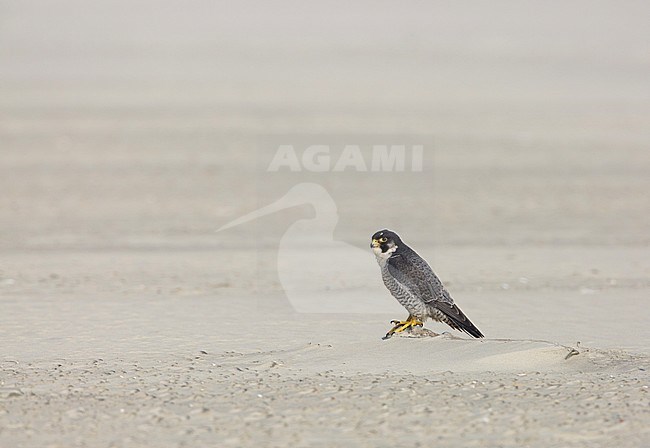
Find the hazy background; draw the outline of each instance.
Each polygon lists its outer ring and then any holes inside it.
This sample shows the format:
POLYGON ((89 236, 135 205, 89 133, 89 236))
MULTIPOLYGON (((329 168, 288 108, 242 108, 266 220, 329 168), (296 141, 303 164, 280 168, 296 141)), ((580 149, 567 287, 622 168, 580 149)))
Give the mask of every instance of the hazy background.
MULTIPOLYGON (((308 206, 293 208, 226 233, 214 233, 222 224, 278 198, 299 181, 325 185, 339 208, 335 238, 366 250, 370 234, 382 227, 394 228, 428 258, 459 300, 481 317, 483 331, 494 336, 524 336, 537 321, 537 336, 553 338, 557 329, 543 326, 561 314, 572 316, 561 338, 613 338, 625 332, 637 342, 611 340, 610 345, 646 350, 650 228, 648 192, 650 188, 650 5, 646 1, 495 2, 283 2, 0 1, 0 290, 7 309, 4 333, 30 335, 43 321, 20 321, 17 316, 35 315, 56 321, 55 309, 73 300, 116 303, 164 303, 171 298, 189 298, 207 307, 216 300, 257 293, 283 295, 275 269, 278 241, 291 223, 314 213, 308 206), (266 173, 263 168, 273 156, 258 149, 265 138, 306 141, 310 134, 334 138, 379 135, 422 135, 429 139, 423 173, 266 173), (513 312, 510 324, 500 328, 500 309, 513 312), (606 327, 615 301, 618 324, 606 327), (521 303, 534 304, 533 311, 516 311, 521 303), (560 305, 546 306, 549 296, 560 305)), ((378 276, 370 280, 383 295, 378 276)))
MULTIPOLYGON (((251 142, 259 135, 411 133, 435 136, 435 159, 426 154, 432 179, 426 200, 440 211, 427 220, 405 215, 398 224, 417 236, 440 242, 580 241, 589 244, 647 244, 650 122, 650 37, 647 2, 458 2, 354 2, 123 2, 0 2, 0 203, 1 245, 6 248, 128 245, 135 242, 166 246, 185 236, 202 235, 201 244, 207 243, 213 228, 255 205, 254 180, 259 177, 251 142)), ((337 237, 351 241, 382 224, 373 202, 382 182, 365 176, 348 176, 363 184, 364 199, 348 194, 354 185, 329 184, 342 212, 337 237)), ((386 190, 387 200, 423 204, 424 194, 406 189, 396 195, 386 190)))

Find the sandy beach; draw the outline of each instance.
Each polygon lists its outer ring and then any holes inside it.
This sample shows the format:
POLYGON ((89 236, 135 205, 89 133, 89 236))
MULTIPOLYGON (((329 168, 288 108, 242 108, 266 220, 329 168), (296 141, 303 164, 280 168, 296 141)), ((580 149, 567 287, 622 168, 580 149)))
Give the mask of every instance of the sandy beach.
POLYGON ((0 447, 362 446, 513 447, 638 447, 650 445, 650 198, 650 115, 648 6, 645 2, 548 4, 343 4, 201 4, 62 1, 2 4, 0 36, 0 447), (399 335, 382 341, 393 320, 407 317, 385 288, 369 244, 371 235, 382 227, 396 230, 436 271, 458 304, 487 337, 478 341, 433 321, 424 325, 438 336, 399 335), (424 145, 423 167, 381 171, 334 168, 346 145, 358 145, 363 163, 372 168, 372 145, 413 145, 424 145), (331 145, 331 166, 312 171, 302 156, 310 145, 331 145), (268 170, 279 145, 294 145, 301 169, 268 170), (256 218, 217 231, 252 212, 256 218))

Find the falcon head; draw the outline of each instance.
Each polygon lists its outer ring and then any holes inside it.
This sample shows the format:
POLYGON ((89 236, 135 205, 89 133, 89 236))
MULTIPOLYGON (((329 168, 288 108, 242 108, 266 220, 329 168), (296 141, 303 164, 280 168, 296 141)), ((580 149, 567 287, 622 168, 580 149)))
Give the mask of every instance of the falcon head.
POLYGON ((395 233, 389 230, 385 229, 375 233, 372 237, 372 240, 370 246, 377 257, 387 258, 391 256, 398 248, 402 243, 400 237, 395 233))

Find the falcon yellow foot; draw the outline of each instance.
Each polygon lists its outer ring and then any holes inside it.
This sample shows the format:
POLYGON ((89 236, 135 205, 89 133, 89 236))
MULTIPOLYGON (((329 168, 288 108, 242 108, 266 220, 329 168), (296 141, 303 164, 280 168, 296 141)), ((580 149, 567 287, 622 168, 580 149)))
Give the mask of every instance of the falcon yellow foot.
POLYGON ((423 323, 412 316, 408 316, 410 317, 405 321, 392 320, 391 323, 395 326, 381 339, 389 339, 395 333, 399 333, 417 326, 423 326, 423 323))

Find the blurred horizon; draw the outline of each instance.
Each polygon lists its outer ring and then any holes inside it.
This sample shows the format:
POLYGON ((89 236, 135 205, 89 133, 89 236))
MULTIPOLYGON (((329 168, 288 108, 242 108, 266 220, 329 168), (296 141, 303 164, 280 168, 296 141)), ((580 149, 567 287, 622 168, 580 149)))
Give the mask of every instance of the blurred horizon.
MULTIPOLYGON (((338 238, 364 246, 370 228, 395 226, 412 235, 411 239, 436 244, 525 244, 648 245, 648 212, 650 121, 650 29, 646 23, 650 10, 648 2, 467 2, 347 3, 163 2, 5 1, 0 3, 0 242, 2 248, 181 246, 218 243, 213 229, 279 197, 297 182, 312 181, 326 186, 339 207, 338 238), (273 136, 304 141, 306 136, 367 136, 426 135, 434 142, 425 155, 425 178, 415 176, 289 173, 270 178, 258 167, 272 157, 255 150, 273 136), (382 203, 391 203, 396 213, 387 216, 382 203)), ((311 213, 303 208, 270 219, 270 239, 276 239, 291 221, 311 213)), ((241 245, 249 242, 252 229, 229 235, 241 245)))

